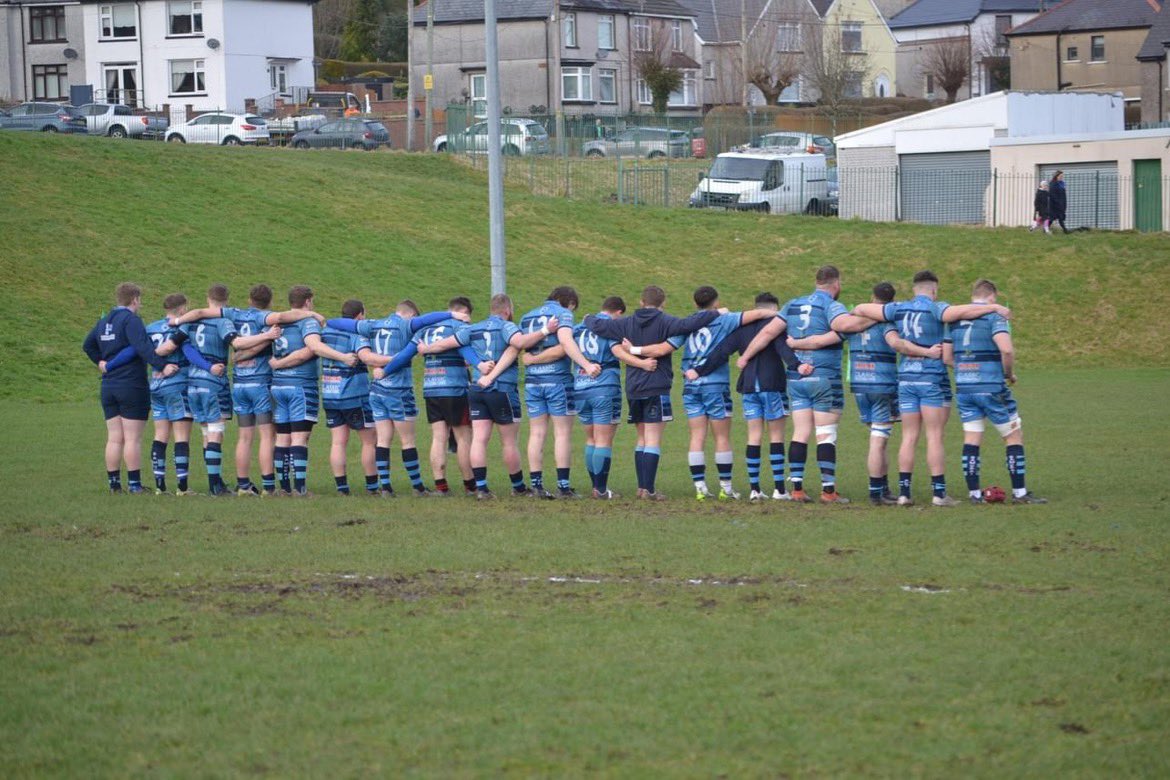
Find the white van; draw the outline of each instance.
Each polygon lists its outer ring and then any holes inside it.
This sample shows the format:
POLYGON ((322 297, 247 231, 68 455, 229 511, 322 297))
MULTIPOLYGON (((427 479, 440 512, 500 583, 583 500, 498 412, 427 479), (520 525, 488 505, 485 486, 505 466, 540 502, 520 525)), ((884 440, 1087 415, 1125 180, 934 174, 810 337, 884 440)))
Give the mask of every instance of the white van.
POLYGON ((761 211, 767 213, 821 213, 828 196, 827 163, 825 155, 804 153, 784 154, 762 150, 724 153, 717 156, 710 170, 702 176, 699 185, 691 195, 690 206, 698 208, 718 208, 761 211))

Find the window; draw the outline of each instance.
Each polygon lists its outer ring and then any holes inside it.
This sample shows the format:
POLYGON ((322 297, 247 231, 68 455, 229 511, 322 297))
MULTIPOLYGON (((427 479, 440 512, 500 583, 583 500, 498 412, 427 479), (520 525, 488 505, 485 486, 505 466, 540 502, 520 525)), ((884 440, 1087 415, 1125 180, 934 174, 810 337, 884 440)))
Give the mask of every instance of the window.
POLYGON ((649 19, 643 18, 635 18, 633 22, 634 44, 635 51, 651 51, 651 43, 650 24, 649 19))
POLYGON ((592 86, 591 69, 587 67, 562 67, 562 101, 592 101, 592 86))
POLYGON ((844 97, 851 98, 858 98, 862 97, 862 74, 852 71, 846 74, 843 92, 844 97))
POLYGON ((58 64, 54 65, 32 65, 32 70, 34 93, 34 99, 41 100, 66 100, 69 96, 69 87, 66 64, 58 64))
POLYGON ((636 92, 637 102, 641 105, 648 105, 652 104, 652 94, 647 84, 644 79, 639 78, 636 82, 636 92))
POLYGON ((598 69, 598 83, 599 101, 603 103, 617 103, 616 90, 616 70, 612 69, 598 69))
POLYGON ((841 28, 841 48, 842 52, 858 53, 863 51, 862 46, 862 22, 847 21, 842 23, 841 28))
POLYGON ((1101 62, 1105 61, 1105 37, 1102 35, 1091 36, 1091 45, 1090 62, 1101 62))
POLYGON ((281 94, 287 94, 287 65, 284 63, 270 62, 269 66, 270 86, 273 92, 281 94))
POLYGON ((575 13, 566 13, 563 18, 563 23, 562 21, 564 45, 566 47, 573 48, 577 48, 577 18, 575 13))
POLYGON ((935 92, 934 77, 932 74, 927 74, 926 79, 925 94, 927 98, 933 97, 935 92))
POLYGON ((1079 51, 1077 46, 1069 46, 1066 50, 1066 55, 1065 60, 1071 62, 1075 61, 1079 61, 1079 51))
POLYGON ((715 64, 714 60, 708 60, 703 63, 703 75, 706 80, 714 80, 715 76, 715 64))
POLYGON ((477 73, 470 76, 470 97, 472 106, 473 116, 480 118, 485 117, 487 113, 486 86, 486 73, 477 73))
POLYGON ((171 82, 171 94, 177 95, 188 94, 206 94, 206 88, 204 66, 204 59, 191 59, 187 60, 170 60, 171 82))
POLYGON ((598 48, 612 50, 616 48, 615 39, 615 17, 612 15, 603 15, 598 18, 598 29, 597 33, 598 41, 598 48))
POLYGON ((29 43, 62 42, 66 40, 65 15, 64 6, 43 6, 29 8, 30 34, 29 43))
POLYGON ((682 22, 679 20, 671 20, 671 29, 672 51, 682 51, 683 47, 683 39, 682 22))
POLYGON ((203 35, 203 19, 202 0, 169 0, 169 35, 175 36, 186 35, 203 35))
POLYGON ((137 37, 136 21, 136 10, 133 4, 122 3, 124 4, 113 4, 101 5, 99 10, 100 26, 100 38, 105 39, 132 39, 137 37))
POLYGON ((799 23, 782 23, 778 25, 777 50, 783 52, 797 52, 801 50, 801 32, 799 23))
POLYGON ((997 15, 995 19, 996 47, 1005 48, 1009 45, 1006 33, 1012 28, 1012 16, 1010 15, 997 15))
POLYGON ((673 106, 693 106, 697 105, 697 72, 693 70, 686 70, 682 72, 683 74, 683 80, 678 90, 670 93, 668 100, 668 105, 673 106))
POLYGON ((778 102, 782 103, 799 102, 801 98, 801 80, 798 78, 782 91, 778 98, 778 102))

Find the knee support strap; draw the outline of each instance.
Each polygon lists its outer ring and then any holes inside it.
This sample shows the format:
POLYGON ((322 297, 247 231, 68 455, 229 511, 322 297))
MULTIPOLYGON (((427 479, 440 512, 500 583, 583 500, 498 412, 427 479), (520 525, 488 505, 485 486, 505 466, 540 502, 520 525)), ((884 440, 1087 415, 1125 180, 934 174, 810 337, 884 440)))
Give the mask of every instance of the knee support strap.
POLYGON ((995 424, 996 429, 1000 433, 1001 437, 1006 438, 1013 433, 1021 430, 1022 424, 1021 419, 1017 416, 1005 423, 1001 424, 995 424))
POLYGON ((871 438, 889 439, 892 433, 893 427, 893 423, 873 423, 870 427, 870 434, 871 438))
POLYGON ((971 421, 963 422, 962 425, 964 432, 977 433, 983 433, 985 429, 985 423, 983 418, 971 421))
POLYGON ((828 425, 819 425, 815 426, 815 432, 817 443, 822 444, 836 444, 837 438, 838 424, 830 424, 828 425))

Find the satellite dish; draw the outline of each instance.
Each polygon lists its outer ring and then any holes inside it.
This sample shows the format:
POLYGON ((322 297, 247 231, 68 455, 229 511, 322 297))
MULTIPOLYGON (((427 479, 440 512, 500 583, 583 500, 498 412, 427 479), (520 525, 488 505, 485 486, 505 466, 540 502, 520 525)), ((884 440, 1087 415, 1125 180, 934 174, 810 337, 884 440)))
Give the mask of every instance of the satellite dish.
POLYGON ((76 60, 79 55, 76 49, 70 48, 65 48, 63 52, 63 56, 68 60, 76 60))
POLYGON ((600 60, 607 59, 610 51, 603 49, 598 49, 595 54, 595 58, 600 60))
POLYGON ((215 50, 220 47, 220 40, 213 38, 207 38, 206 44, 210 49, 215 50))

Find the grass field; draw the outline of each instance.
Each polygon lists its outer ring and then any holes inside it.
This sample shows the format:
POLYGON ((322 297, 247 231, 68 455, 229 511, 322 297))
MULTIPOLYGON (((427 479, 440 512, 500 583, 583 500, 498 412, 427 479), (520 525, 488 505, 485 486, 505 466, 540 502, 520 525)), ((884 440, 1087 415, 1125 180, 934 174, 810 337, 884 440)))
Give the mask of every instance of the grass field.
MULTIPOLYGON (((623 776, 1163 776, 1170 772, 1170 599, 1168 342, 1158 314, 1166 305, 1168 241, 1162 236, 1084 235, 1044 242, 1022 233, 644 210, 539 199, 509 192, 509 269, 522 307, 562 281, 574 281, 587 301, 664 279, 677 313, 694 284, 714 281, 733 305, 761 288, 795 295, 821 261, 841 264, 851 301, 875 278, 902 280, 924 263, 943 274, 952 300, 978 274, 999 280, 1015 309, 1030 485, 1053 502, 1041 507, 961 507, 951 512, 696 503, 686 500, 685 425, 669 425, 661 485, 677 499, 664 505, 442 501, 341 499, 330 495, 324 430, 313 434, 309 501, 104 496, 95 378, 77 346, 119 279, 135 278, 155 297, 225 279, 238 294, 253 281, 315 284, 326 311, 356 292, 379 311, 407 293, 429 308, 456 290, 487 297, 482 178, 444 160, 387 155, 186 148, 0 134, 1 265, 12 288, 0 332, 0 475, 0 763, 6 776, 618 775, 623 776)), ((842 492, 864 495, 864 435, 849 406, 840 443, 842 492)), ((631 431, 619 432, 613 487, 632 493, 631 431)), ((984 447, 985 482, 1005 484, 1001 447, 984 447)), ((951 482, 959 495, 958 425, 951 426, 951 482)), ((736 422, 737 478, 742 484, 742 427, 736 422)))

